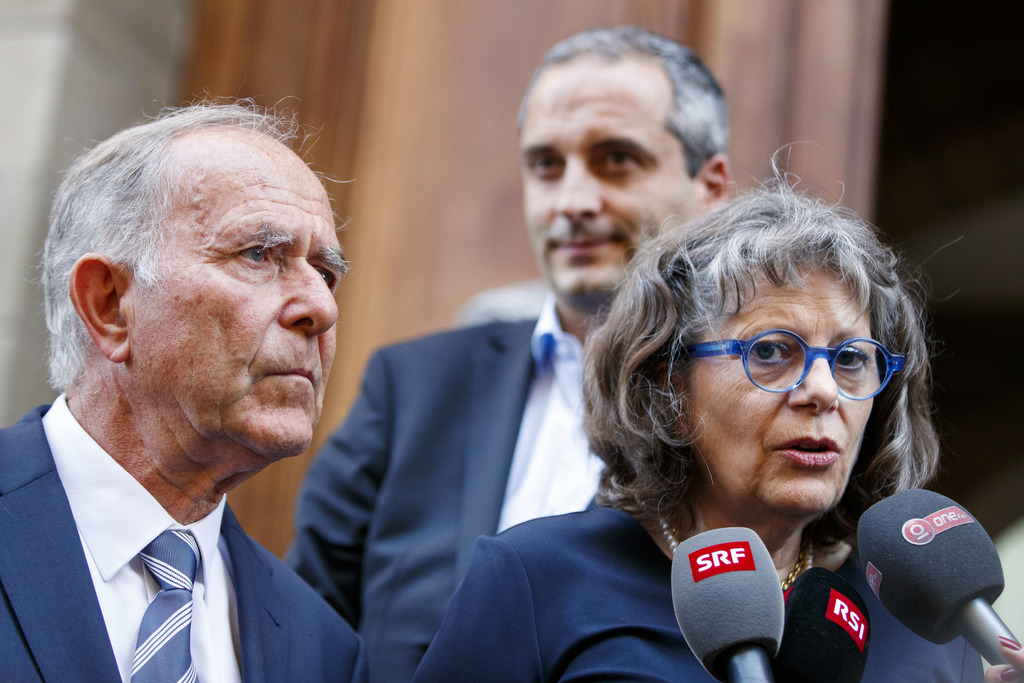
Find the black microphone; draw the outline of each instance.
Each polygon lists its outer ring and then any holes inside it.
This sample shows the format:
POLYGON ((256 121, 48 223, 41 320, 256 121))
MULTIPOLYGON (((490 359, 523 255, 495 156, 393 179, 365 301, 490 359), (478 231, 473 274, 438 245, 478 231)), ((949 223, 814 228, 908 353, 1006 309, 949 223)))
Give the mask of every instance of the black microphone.
POLYGON ((672 595, 676 618, 686 642, 707 671, 718 680, 733 683, 773 683, 770 660, 777 652, 782 637, 784 613, 782 593, 777 573, 768 551, 756 533, 747 528, 733 527, 708 531, 689 538, 676 548, 672 565, 672 595))
POLYGON ((837 574, 824 568, 812 567, 798 577, 785 597, 785 624, 781 644, 772 666, 773 673, 777 680, 789 683, 860 683, 866 665, 870 636, 867 607, 863 599, 851 584, 837 574))
POLYGON ((1004 578, 997 550, 984 528, 962 507, 950 499, 932 491, 913 489, 896 494, 875 504, 862 515, 858 527, 859 555, 869 583, 883 605, 910 630, 929 641, 942 644, 961 634, 990 664, 1007 664, 998 649, 1000 638, 1019 643, 991 607, 1004 588, 1004 578))

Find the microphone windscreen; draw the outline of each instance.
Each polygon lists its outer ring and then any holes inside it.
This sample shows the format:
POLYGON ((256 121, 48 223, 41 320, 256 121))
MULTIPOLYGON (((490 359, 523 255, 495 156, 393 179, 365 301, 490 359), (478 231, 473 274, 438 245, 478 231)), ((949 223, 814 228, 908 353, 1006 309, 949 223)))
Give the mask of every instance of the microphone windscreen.
POLYGON ((676 618, 687 644, 708 672, 718 680, 726 680, 729 651, 739 645, 748 644, 761 646, 770 658, 776 654, 782 637, 784 613, 781 586, 772 559, 760 538, 749 528, 732 527, 716 529, 690 537, 676 548, 672 564, 672 596, 676 618))
POLYGON ((785 623, 782 641, 772 667, 775 680, 790 683, 859 683, 866 665, 870 636, 867 607, 862 597, 845 579, 825 568, 811 567, 797 578, 785 598, 785 623))
POLYGON ((923 638, 941 644, 951 640, 959 634, 954 618, 959 608, 975 598, 981 598, 991 604, 1003 590, 1004 582, 1002 569, 996 549, 986 531, 966 510, 950 499, 932 491, 913 489, 895 494, 878 502, 863 513, 858 525, 858 552, 869 584, 885 607, 908 628, 923 638))

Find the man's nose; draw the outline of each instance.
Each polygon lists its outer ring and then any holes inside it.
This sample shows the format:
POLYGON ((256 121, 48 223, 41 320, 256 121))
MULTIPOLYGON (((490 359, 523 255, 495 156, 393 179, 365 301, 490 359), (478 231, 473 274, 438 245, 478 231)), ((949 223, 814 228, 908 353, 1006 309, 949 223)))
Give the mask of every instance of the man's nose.
POLYGON ((561 182, 556 209, 561 214, 570 218, 587 217, 595 215, 600 211, 602 198, 600 180, 593 175, 582 160, 570 159, 567 163, 561 182))
POLYGON ((317 336, 331 329, 337 321, 338 310, 334 295, 320 271, 307 262, 303 261, 298 272, 294 273, 294 279, 289 288, 289 297, 282 315, 282 325, 300 328, 310 336, 317 336))

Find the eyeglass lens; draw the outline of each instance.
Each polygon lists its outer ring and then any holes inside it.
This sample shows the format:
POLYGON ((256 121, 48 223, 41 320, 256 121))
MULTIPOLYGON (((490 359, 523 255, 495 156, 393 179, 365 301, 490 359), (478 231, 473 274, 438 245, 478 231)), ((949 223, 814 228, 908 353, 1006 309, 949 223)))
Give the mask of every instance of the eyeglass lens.
MULTIPOLYGON (((802 379, 806 363, 804 347, 796 337, 783 333, 773 333, 758 339, 750 346, 747 356, 747 370, 754 383, 766 390, 782 391, 791 388, 802 379)), ((832 369, 833 376, 841 392, 852 398, 862 398, 870 396, 877 391, 885 375, 886 360, 880 345, 867 341, 853 341, 843 345, 836 354, 832 369)))

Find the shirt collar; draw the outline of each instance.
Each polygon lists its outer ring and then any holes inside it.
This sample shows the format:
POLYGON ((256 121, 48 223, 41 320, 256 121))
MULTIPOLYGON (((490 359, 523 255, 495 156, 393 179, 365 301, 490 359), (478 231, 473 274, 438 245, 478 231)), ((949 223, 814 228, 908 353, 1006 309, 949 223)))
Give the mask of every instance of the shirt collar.
POLYGON ((556 300, 553 295, 549 295, 545 300, 536 326, 531 339, 531 350, 535 368, 538 373, 553 366, 558 359, 568 357, 572 360, 578 360, 582 355, 582 345, 574 336, 563 331, 555 305, 556 300))
POLYGON ((203 557, 210 558, 217 550, 225 501, 223 496, 217 507, 204 518, 188 526, 177 523, 147 490, 96 443, 72 415, 62 393, 43 417, 43 427, 79 532, 104 581, 109 581, 162 531, 174 528, 186 528, 195 535, 203 557))

